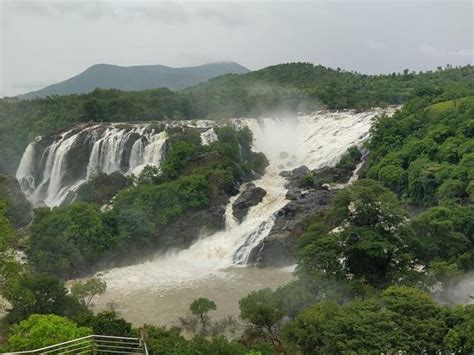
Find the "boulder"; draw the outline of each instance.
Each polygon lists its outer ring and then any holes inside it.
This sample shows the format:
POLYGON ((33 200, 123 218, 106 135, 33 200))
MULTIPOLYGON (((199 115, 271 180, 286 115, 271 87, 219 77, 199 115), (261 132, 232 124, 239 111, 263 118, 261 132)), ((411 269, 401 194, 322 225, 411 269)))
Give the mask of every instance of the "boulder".
POLYGON ((293 179, 297 179, 302 177, 310 173, 310 169, 306 166, 302 165, 304 166, 301 166, 292 170, 291 173, 291 178, 293 179))
POLYGON ((301 189, 298 188, 293 186, 290 186, 287 191, 286 195, 286 199, 291 200, 298 200, 302 195, 301 189))
POLYGON ((233 214, 236 219, 241 222, 247 214, 250 207, 254 206, 262 201, 267 192, 263 188, 257 187, 252 183, 247 184, 246 188, 234 202, 232 206, 233 214))
POLYGON ((211 235, 225 228, 225 206, 219 205, 221 206, 213 206, 204 210, 191 211, 179 217, 171 223, 156 231, 156 235, 155 237, 158 242, 159 249, 164 250, 179 248, 186 248, 188 247, 203 235, 211 235))

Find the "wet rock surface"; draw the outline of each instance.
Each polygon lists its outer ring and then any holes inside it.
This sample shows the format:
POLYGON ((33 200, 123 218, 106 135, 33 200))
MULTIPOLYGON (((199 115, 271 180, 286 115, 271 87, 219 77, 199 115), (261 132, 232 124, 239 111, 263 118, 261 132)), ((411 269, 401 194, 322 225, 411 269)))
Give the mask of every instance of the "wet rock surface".
POLYGON ((249 209, 262 201, 264 197, 267 193, 264 189, 260 187, 256 187, 254 183, 248 183, 246 188, 234 202, 232 206, 233 214, 240 224, 247 214, 249 209))
POLYGON ((217 205, 204 210, 199 210, 190 212, 182 216, 163 228, 157 231, 156 238, 159 242, 160 249, 166 250, 172 248, 187 248, 201 236, 206 235, 210 235, 225 228, 225 205, 217 205))
POLYGON ((297 239, 302 235, 309 222, 309 219, 318 212, 329 208, 337 191, 335 190, 329 190, 320 184, 317 173, 313 176, 317 183, 308 188, 301 187, 301 178, 309 174, 310 170, 306 167, 300 167, 286 172, 282 172, 282 176, 286 177, 288 191, 286 197, 290 201, 283 208, 276 212, 274 224, 268 236, 261 241, 250 253, 249 264, 260 267, 273 266, 283 266, 292 264, 294 261, 294 253, 297 239))

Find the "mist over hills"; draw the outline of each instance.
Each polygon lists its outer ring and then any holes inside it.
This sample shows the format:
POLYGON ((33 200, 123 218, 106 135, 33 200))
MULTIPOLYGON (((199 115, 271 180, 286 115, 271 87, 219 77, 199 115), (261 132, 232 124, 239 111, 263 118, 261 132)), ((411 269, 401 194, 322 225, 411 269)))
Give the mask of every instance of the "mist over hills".
POLYGON ((133 91, 164 87, 174 90, 178 90, 204 82, 212 78, 226 74, 242 74, 250 72, 249 69, 237 63, 231 62, 218 62, 196 66, 179 68, 175 68, 161 65, 149 65, 125 67, 107 64, 99 64, 92 66, 83 72, 71 78, 59 83, 51 85, 39 90, 20 95, 19 97, 25 99, 44 97, 52 95, 64 95, 78 93, 87 93, 92 91, 96 88, 111 89, 117 89, 129 91, 133 91))

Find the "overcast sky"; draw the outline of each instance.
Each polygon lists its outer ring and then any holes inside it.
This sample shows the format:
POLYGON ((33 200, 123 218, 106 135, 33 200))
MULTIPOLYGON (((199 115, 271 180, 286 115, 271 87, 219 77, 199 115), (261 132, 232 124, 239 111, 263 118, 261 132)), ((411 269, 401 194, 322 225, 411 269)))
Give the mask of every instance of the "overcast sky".
POLYGON ((235 61, 253 70, 282 62, 305 61, 367 73, 386 73, 410 68, 415 71, 433 69, 440 65, 460 65, 473 64, 474 51, 473 28, 474 17, 472 1, 445 0, 436 2, 423 0, 413 1, 394 0, 390 1, 277 1, 226 1, 212 2, 192 1, 172 2, 150 1, 40 1, 0 0, 0 31, 1 35, 0 58, 0 96, 11 96, 37 89, 73 76, 98 63, 123 65, 162 64, 176 67, 195 65, 218 61, 235 61))

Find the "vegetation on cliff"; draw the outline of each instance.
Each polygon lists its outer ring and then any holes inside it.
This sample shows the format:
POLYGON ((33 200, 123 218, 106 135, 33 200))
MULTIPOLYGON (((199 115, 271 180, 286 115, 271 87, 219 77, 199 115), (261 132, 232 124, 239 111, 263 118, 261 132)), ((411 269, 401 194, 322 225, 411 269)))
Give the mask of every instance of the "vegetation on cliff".
POLYGON ((105 258, 110 261, 116 259, 120 255, 130 254, 132 249, 138 252, 155 251, 160 248, 179 247, 185 246, 192 242, 194 237, 188 230, 187 240, 172 239, 160 232, 163 228, 194 211, 225 204, 230 196, 236 192, 236 186, 255 169, 260 170, 265 167, 255 156, 261 156, 251 151, 252 134, 249 129, 236 130, 228 126, 216 129, 218 140, 206 146, 201 145, 199 133, 193 129, 169 130, 169 148, 159 169, 149 166, 145 168, 139 176, 128 179, 104 175, 99 175, 79 189, 79 200, 89 202, 75 202, 65 207, 36 209, 30 230, 31 236, 27 254, 32 266, 38 271, 50 273, 62 277, 76 276, 92 270, 105 258), (107 203, 113 195, 112 208, 103 212, 97 203, 107 203), (110 181, 118 181, 113 186, 110 181))

